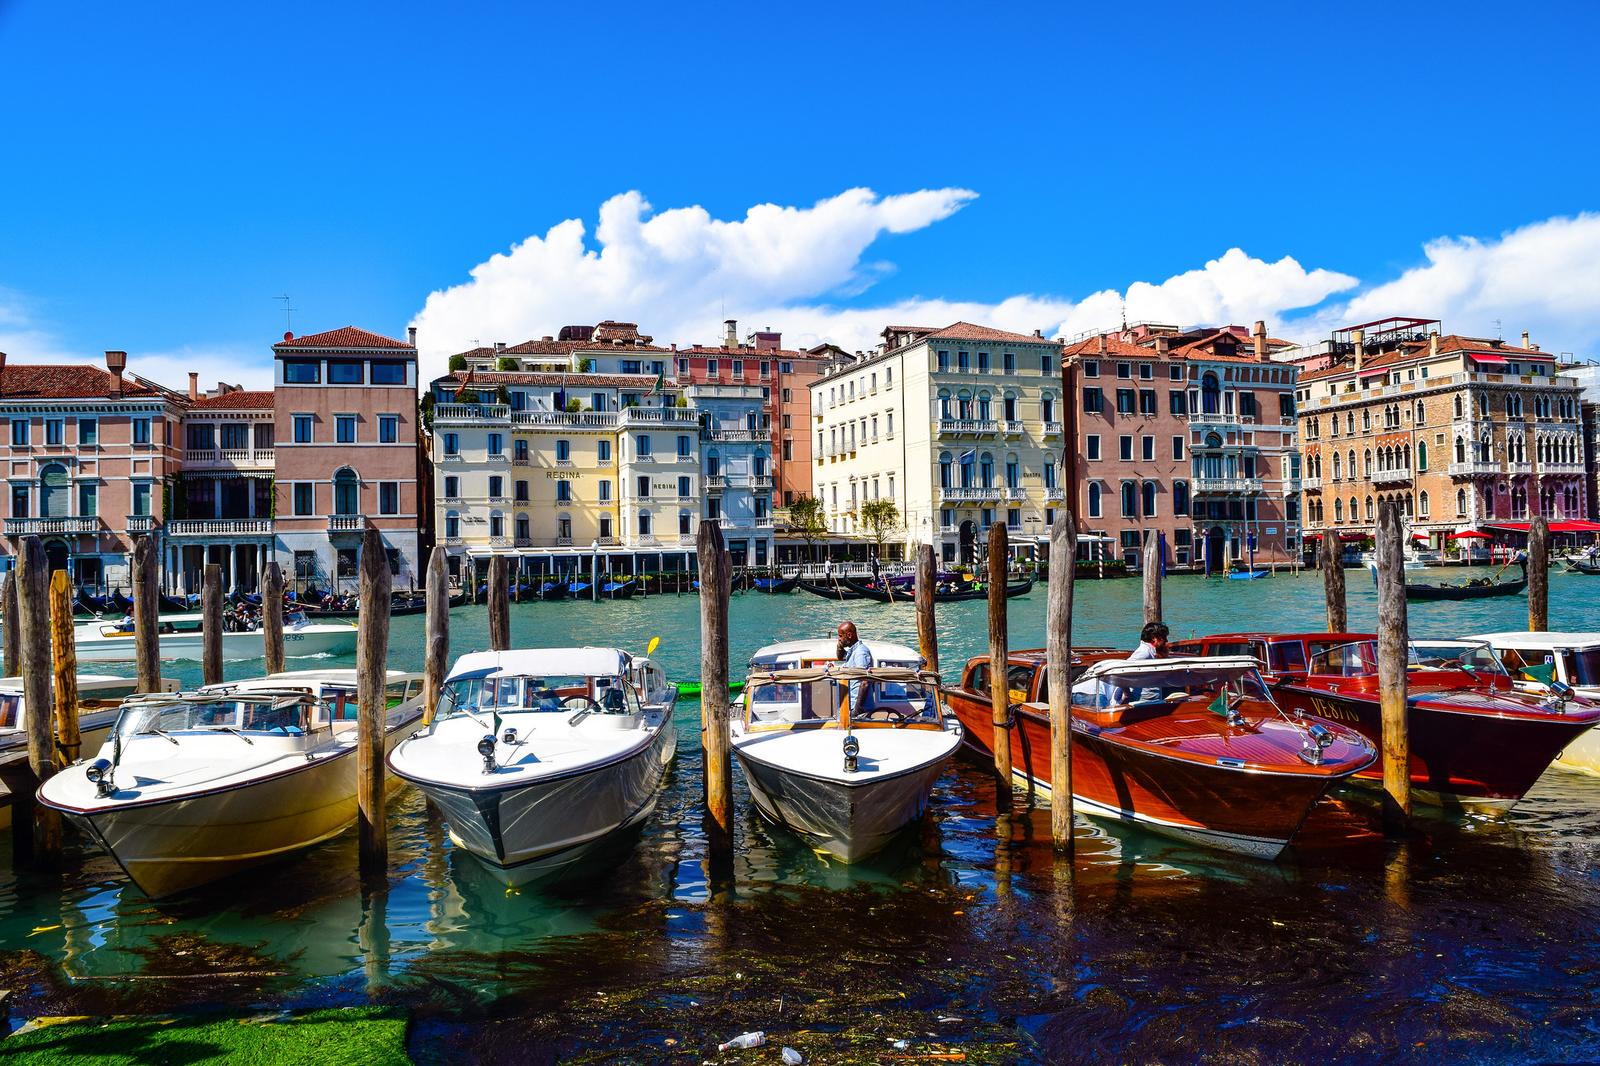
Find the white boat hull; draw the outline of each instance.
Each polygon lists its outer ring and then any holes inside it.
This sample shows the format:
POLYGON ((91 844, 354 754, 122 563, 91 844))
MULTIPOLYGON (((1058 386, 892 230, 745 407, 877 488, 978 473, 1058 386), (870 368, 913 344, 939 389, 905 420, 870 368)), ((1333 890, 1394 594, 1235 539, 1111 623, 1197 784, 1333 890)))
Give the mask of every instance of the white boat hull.
MULTIPOLYGON (((355 651, 357 630, 354 626, 319 627, 305 631, 285 630, 285 657, 351 654, 355 651)), ((135 643, 131 634, 111 637, 79 638, 75 644, 79 662, 132 662, 136 659, 135 643)), ((160 657, 164 660, 198 660, 203 658, 203 636, 198 632, 161 634, 159 646, 160 657)), ((230 660, 245 660, 263 658, 265 645, 263 632, 227 632, 222 635, 223 658, 230 660)))
POLYGON ((1600 728, 1590 728, 1565 748, 1552 765, 1562 769, 1600 775, 1600 728))
POLYGON ((503 883, 515 885, 551 878, 582 862, 621 833, 643 822, 656 808, 662 776, 676 754, 676 731, 670 713, 659 712, 662 723, 647 743, 613 762, 507 788, 461 788, 413 778, 413 782, 444 813, 452 842, 482 860, 503 883))
MULTIPOLYGON (((158 898, 189 890, 330 839, 347 829, 357 818, 357 753, 353 745, 254 782, 143 805, 105 807, 92 812, 63 812, 106 848, 145 895, 158 898)), ((415 707, 388 732, 386 746, 390 748, 418 727, 421 711, 415 707)))
POLYGON ((813 846, 846 862, 858 862, 883 849, 896 834, 921 818, 927 808, 932 787, 942 771, 944 758, 908 769, 894 776, 864 777, 854 784, 798 772, 755 757, 751 752, 737 745, 735 749, 758 811, 768 819, 805 837, 813 846))

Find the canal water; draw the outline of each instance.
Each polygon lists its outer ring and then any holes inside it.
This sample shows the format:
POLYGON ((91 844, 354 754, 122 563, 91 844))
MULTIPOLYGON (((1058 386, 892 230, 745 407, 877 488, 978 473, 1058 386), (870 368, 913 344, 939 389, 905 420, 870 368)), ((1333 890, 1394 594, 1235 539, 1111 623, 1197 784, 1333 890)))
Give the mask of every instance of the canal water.
MULTIPOLYGON (((13 1015, 392 1004, 412 1010, 411 1052, 420 1062, 701 1061, 718 1059, 716 1044, 751 1029, 804 1052, 807 1062, 914 1060, 1020 1062, 1231 1058, 1241 1061, 1440 1059, 1496 1062, 1600 1059, 1600 865, 1600 779, 1553 770, 1504 821, 1420 818, 1407 843, 1385 844, 1370 801, 1330 798, 1314 814, 1300 840, 1277 864, 1234 859, 1080 818, 1075 863, 1057 860, 1049 844, 1049 811, 1021 806, 997 816, 992 779, 973 763, 955 762, 937 785, 931 817, 877 861, 849 868, 828 860, 754 816, 736 770, 737 856, 733 885, 711 885, 705 871, 696 702, 680 704, 680 751, 654 818, 588 878, 544 889, 507 890, 449 843, 443 826, 411 790, 392 798, 387 890, 364 890, 357 879, 353 832, 301 856, 177 902, 153 904, 129 886, 110 859, 74 837, 63 876, 18 875, 0 845, 0 981, 13 1015)), ((698 599, 670 595, 624 602, 513 605, 513 641, 519 646, 595 643, 640 650, 659 635, 658 657, 676 680, 698 677, 698 599)), ((1242 628, 1322 628, 1320 580, 1315 573, 1244 582, 1178 576, 1166 582, 1166 613, 1177 637, 1242 628)), ((734 664, 769 641, 829 635, 847 617, 868 637, 916 643, 909 608, 744 593, 730 607, 734 664)), ((1079 583, 1075 640, 1131 646, 1141 618, 1136 581, 1079 583)), ((1410 606, 1413 635, 1452 635, 1526 626, 1524 599, 1410 606)), ((938 632, 947 676, 987 645, 984 603, 941 607, 938 632)), ((1599 581, 1565 574, 1552 577, 1552 628, 1597 629, 1599 581)), ((1041 645, 1045 595, 1042 587, 1009 605, 1013 647, 1041 645)), ((422 619, 394 619, 390 664, 420 670, 422 619)), ((483 608, 452 612, 452 655, 487 646, 483 608)), ((1351 627, 1371 628, 1377 607, 1370 584, 1351 571, 1351 627)), ((777 1046, 720 1057, 775 1063, 777 1046)), ((259 663, 228 663, 229 676, 247 676, 259 663)))

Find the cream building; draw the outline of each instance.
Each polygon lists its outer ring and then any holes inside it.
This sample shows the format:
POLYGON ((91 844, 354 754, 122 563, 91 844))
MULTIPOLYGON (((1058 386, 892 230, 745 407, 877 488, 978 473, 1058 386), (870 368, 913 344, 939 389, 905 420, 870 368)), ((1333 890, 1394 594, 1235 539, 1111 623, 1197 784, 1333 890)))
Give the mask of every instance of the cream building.
POLYGON ((1016 334, 962 322, 942 329, 896 326, 885 328, 879 349, 830 368, 811 386, 814 455, 813 482, 835 535, 869 539, 859 520, 860 504, 880 497, 895 501, 904 527, 894 540, 909 546, 933 544, 944 562, 973 561, 986 528, 995 521, 1005 521, 1014 543, 1023 546, 1046 534, 1063 497, 1059 478, 1063 428, 1059 344, 1038 335, 1016 334))

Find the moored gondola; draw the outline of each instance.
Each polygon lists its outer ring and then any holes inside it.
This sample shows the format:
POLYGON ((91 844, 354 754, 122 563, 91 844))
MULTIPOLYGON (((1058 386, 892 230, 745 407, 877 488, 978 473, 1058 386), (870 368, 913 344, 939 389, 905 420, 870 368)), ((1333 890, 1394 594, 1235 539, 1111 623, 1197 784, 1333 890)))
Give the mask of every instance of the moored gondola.
MULTIPOLYGON (((1422 583, 1405 582, 1405 591, 1407 600, 1432 601, 1453 601, 1519 595, 1525 591, 1528 583, 1526 563, 1520 560, 1516 563, 1521 569, 1521 577, 1510 580, 1504 580, 1498 576, 1472 579, 1462 584, 1422 583)), ((1375 583, 1377 579, 1376 564, 1371 565, 1375 583)))
MULTIPOLYGON (((845 601, 859 600, 865 598, 861 592, 849 586, 837 578, 832 578, 826 583, 815 583, 797 579, 797 586, 803 590, 826 599, 845 601)), ((698 589, 698 581, 694 585, 698 589)))
MULTIPOLYGON (((842 582, 859 593, 861 597, 879 602, 914 603, 914 588, 900 588, 892 586, 877 586, 847 578, 842 582)), ((961 586, 944 586, 935 590, 934 599, 936 603, 943 603, 985 599, 988 594, 987 587, 977 582, 961 586)), ((1031 575, 1019 582, 1009 583, 1006 587, 1006 598, 1026 595, 1035 583, 1031 575)))

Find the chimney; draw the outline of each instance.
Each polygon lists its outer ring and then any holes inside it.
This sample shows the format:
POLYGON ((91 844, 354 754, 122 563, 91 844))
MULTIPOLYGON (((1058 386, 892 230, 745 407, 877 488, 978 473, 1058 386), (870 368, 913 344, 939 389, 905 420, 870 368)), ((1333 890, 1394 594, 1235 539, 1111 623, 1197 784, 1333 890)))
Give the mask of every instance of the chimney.
POLYGON ((189 376, 188 396, 191 402, 196 401, 199 397, 198 376, 198 372, 190 371, 189 376))
MULTIPOLYGON (((495 352, 499 353, 504 351, 506 347, 506 343, 504 342, 497 341, 492 344, 495 352)), ((546 341, 551 339, 548 337, 544 337, 546 341)))
POLYGON ((412 348, 416 347, 417 335, 417 327, 411 326, 407 328, 408 343, 412 348))
POLYGON ((113 378, 109 394, 111 398, 121 398, 123 390, 123 383, 122 376, 126 366, 127 358, 127 353, 122 351, 109 351, 105 352, 107 368, 113 378))
POLYGON ((1268 362, 1267 341, 1267 332, 1265 328, 1264 320, 1257 320, 1254 325, 1253 335, 1254 347, 1254 354, 1257 361, 1262 362, 1268 362))
POLYGON ((1042 338, 1042 329, 1035 329, 1033 332, 1033 336, 1037 338, 1042 338))
MULTIPOLYGON (((543 342, 553 342, 555 338, 551 335, 545 335, 541 338, 543 342)), ((497 350, 503 350, 504 346, 503 342, 497 343, 497 350)))
POLYGON ((1530 349, 1530 332, 1525 330, 1521 334, 1521 346, 1525 349, 1530 349))
POLYGON ((1364 330, 1358 329, 1352 331, 1352 339, 1354 347, 1354 368, 1358 373, 1362 370, 1364 363, 1364 343, 1365 337, 1364 330))
POLYGON ((733 319, 725 320, 725 328, 724 347, 731 349, 738 347, 737 334, 737 320, 733 319))
POLYGON ((1437 331, 1430 331, 1429 338, 1429 356, 1437 356, 1439 353, 1439 335, 1437 331))
POLYGON ((1158 355, 1164 356, 1169 354, 1171 350, 1171 337, 1167 335, 1158 335, 1155 339, 1155 350, 1158 355))
POLYGON ((1097 337, 1097 354, 1105 354, 1107 350, 1106 336, 1102 334, 1097 337))

